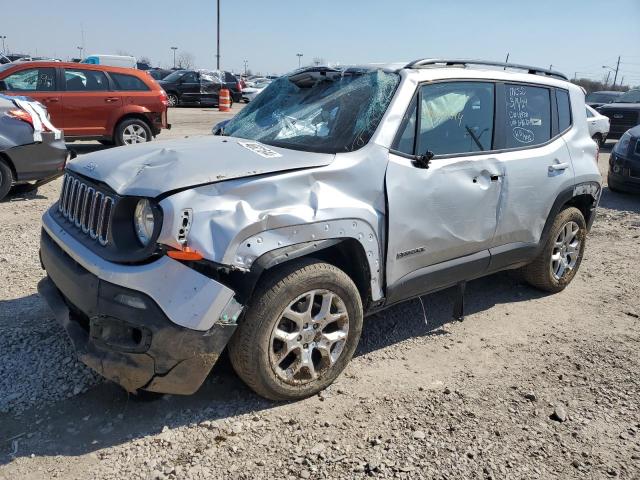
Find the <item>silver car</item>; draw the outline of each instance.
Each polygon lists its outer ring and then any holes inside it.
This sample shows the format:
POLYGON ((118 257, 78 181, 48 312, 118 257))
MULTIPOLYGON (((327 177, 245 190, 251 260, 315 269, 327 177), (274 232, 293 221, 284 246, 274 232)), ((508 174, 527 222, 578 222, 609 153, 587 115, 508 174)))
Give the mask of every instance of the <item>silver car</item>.
POLYGON ((80 360, 128 390, 191 394, 198 389, 225 347, 239 376, 260 395, 277 400, 300 399, 318 392, 333 382, 354 355, 365 315, 440 289, 458 286, 459 298, 453 316, 462 318, 465 282, 505 269, 519 269, 533 286, 553 293, 563 290, 576 275, 601 192, 596 145, 589 135, 583 91, 557 72, 529 67, 474 61, 424 59, 407 64, 304 68, 273 81, 259 97, 211 136, 138 145, 89 154, 69 163, 59 200, 44 214, 40 256, 48 275, 38 287, 73 340, 80 360))

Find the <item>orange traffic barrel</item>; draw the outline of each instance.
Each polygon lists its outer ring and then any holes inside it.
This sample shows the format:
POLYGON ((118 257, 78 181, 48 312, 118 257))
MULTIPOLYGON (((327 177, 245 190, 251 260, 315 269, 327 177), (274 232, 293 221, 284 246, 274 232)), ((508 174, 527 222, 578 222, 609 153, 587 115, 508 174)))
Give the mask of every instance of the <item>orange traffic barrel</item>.
POLYGON ((227 112, 231 111, 231 106, 230 91, 226 88, 221 88, 219 92, 219 111, 223 112, 227 112))

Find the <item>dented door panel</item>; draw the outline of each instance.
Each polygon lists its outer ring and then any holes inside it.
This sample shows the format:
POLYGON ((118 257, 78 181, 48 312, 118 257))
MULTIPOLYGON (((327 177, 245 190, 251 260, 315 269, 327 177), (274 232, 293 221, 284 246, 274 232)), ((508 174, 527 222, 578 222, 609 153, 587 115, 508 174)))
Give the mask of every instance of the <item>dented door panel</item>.
POLYGON ((501 162, 493 155, 478 155, 432 160, 428 169, 415 168, 410 159, 391 154, 386 176, 389 216, 389 228, 387 258, 387 285, 390 287, 405 275, 424 267, 485 250, 491 248, 503 206, 501 193, 505 172, 501 162))

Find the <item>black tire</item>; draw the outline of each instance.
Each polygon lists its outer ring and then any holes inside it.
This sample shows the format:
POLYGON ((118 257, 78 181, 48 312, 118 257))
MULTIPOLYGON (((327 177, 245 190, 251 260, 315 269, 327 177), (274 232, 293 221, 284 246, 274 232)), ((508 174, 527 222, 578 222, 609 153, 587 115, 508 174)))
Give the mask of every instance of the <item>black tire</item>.
POLYGON ((180 104, 178 96, 175 93, 171 92, 172 93, 167 93, 168 106, 171 107, 176 107, 180 104))
MULTIPOLYGON (((348 275, 333 265, 310 259, 304 259, 266 273, 254 294, 244 317, 229 344, 229 356, 234 369, 242 380, 258 394, 269 399, 279 401, 299 400, 318 393, 333 382, 350 361, 357 346, 362 329, 363 311, 359 291, 348 275), (276 341, 271 337, 276 325, 281 325, 283 312, 297 299, 316 289, 322 292, 335 294, 349 317, 340 317, 348 331, 334 364, 320 370, 316 379, 284 381, 276 372, 269 359, 276 341)), ((332 323, 328 323, 315 331, 316 338, 306 345, 315 345, 319 335, 323 335, 332 323)), ((332 344, 326 351, 335 352, 332 344)), ((313 331, 310 327, 306 333, 313 335, 313 331)), ((309 307, 309 312, 313 313, 314 307, 309 307)), ((316 295, 309 295, 314 300, 316 295)))
POLYGON ((620 189, 613 186, 609 179, 608 178, 607 186, 608 190, 618 194, 622 194, 625 193, 624 191, 620 189))
POLYGON ((0 158, 0 201, 3 200, 10 190, 14 180, 12 171, 10 167, 0 158))
POLYGON ((534 261, 522 268, 521 272, 524 280, 531 285, 541 290, 553 293, 561 292, 576 275, 582 260, 586 241, 586 224, 583 214, 576 207, 566 207, 555 218, 546 241, 541 251, 534 261), (569 258, 564 255, 564 251, 558 248, 556 242, 561 235, 564 228, 572 222, 577 226, 578 230, 574 238, 580 242, 577 248, 577 258, 573 266, 564 270, 558 277, 553 273, 552 255, 560 253, 560 258, 569 258))
POLYGON ((597 147, 602 147, 603 143, 603 138, 601 134, 599 133, 595 133, 592 137, 592 138, 596 143, 599 146, 597 147))
POLYGON ((125 137, 131 129, 131 131, 139 132, 139 136, 141 139, 143 134, 146 140, 142 141, 136 141, 133 143, 143 143, 151 141, 153 138, 151 130, 148 124, 144 120, 137 118, 129 118, 122 121, 117 125, 114 140, 116 145, 119 146, 130 144, 130 142, 125 137))

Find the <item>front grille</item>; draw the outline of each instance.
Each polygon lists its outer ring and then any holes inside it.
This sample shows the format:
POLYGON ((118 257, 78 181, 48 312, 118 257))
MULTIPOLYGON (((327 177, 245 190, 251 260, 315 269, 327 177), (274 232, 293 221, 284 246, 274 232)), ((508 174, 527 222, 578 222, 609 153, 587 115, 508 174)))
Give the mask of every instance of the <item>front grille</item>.
POLYGON ((602 112, 610 119, 611 123, 616 125, 635 126, 638 122, 638 112, 633 110, 619 110, 607 109, 602 112))
POLYGON ((104 246, 108 244, 111 217, 115 201, 113 197, 102 192, 83 180, 67 173, 64 178, 58 205, 58 210, 62 216, 91 238, 98 241, 100 245, 104 246))

